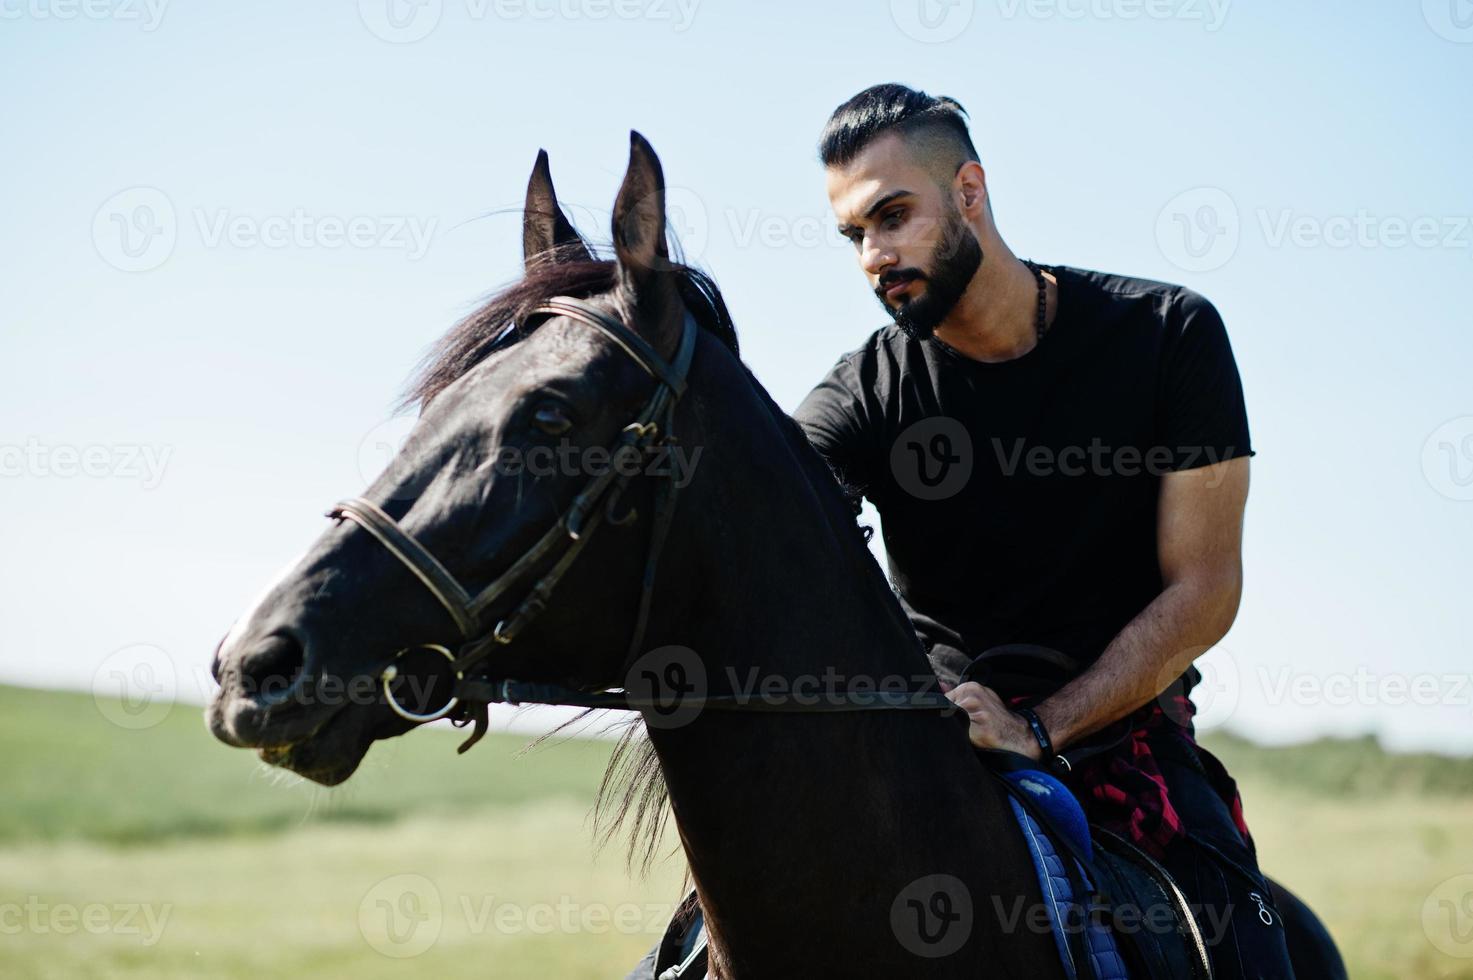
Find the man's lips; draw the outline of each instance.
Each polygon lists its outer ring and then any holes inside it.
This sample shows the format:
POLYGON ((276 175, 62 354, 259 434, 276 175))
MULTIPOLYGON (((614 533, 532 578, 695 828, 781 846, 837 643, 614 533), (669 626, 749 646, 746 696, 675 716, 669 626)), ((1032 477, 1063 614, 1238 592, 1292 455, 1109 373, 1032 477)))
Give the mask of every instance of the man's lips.
POLYGON ((886 299, 898 299, 912 283, 916 281, 914 278, 907 278, 895 282, 884 288, 884 295, 886 299))

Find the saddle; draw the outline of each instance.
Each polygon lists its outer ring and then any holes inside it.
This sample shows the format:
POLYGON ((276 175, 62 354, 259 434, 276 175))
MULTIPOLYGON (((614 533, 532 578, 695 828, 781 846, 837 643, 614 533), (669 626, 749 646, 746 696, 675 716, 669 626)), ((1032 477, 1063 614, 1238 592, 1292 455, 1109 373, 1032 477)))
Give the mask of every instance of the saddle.
MULTIPOLYGON (((1055 934, 1067 972, 1078 980, 1112 980, 1116 977, 1211 980, 1210 957, 1186 897, 1165 868, 1125 838, 1088 823, 1077 798, 1057 778, 1028 758, 1010 752, 979 751, 978 756, 1004 786, 1032 856, 1046 900, 1052 905, 1055 934)), ((1013 697, 1036 701, 1053 693, 1078 672, 1078 662, 1047 647, 1017 644, 992 648, 970 662, 958 681, 976 681, 1013 697)), ((1130 734, 1123 722, 1061 755, 1070 767, 1113 747, 1130 734)))
POLYGON ((1125 839, 1088 823, 1076 798, 1056 777, 1037 768, 1037 763, 1011 752, 979 751, 988 768, 1004 787, 1036 870, 1065 972, 1074 980, 1212 980, 1209 955, 1188 901, 1165 867, 1125 839))

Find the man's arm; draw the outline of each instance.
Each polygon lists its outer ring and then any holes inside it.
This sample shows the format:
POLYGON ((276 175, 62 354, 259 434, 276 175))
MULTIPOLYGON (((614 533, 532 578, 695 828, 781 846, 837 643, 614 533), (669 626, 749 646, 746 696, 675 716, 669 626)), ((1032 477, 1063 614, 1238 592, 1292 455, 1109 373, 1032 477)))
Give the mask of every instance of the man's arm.
POLYGON ((1120 632, 1095 663, 1036 709, 1059 749, 1123 717, 1160 695, 1204 652, 1223 638, 1236 618, 1242 587, 1241 547, 1244 510, 1249 486, 1249 459, 1242 457, 1210 466, 1167 474, 1162 479, 1158 513, 1158 555, 1164 586, 1162 593, 1120 632))
POLYGON ((874 423, 871 409, 873 382, 866 386, 850 355, 839 360, 824 379, 808 394, 793 415, 809 442, 829 467, 855 514, 859 513, 861 497, 872 492, 875 449, 874 423))
MULTIPOLYGON (((1244 509, 1249 485, 1249 459, 1245 456, 1205 467, 1166 474, 1162 479, 1158 508, 1158 555, 1164 591, 1120 632, 1095 663, 1035 709, 1058 751, 1130 713, 1164 692, 1193 661, 1226 634, 1237 614, 1242 584, 1241 546, 1244 509)), ((976 684, 964 684, 951 695, 972 717, 971 740, 980 747, 1004 748, 1038 759, 1041 751, 1025 721, 1007 709, 995 692, 976 684)))

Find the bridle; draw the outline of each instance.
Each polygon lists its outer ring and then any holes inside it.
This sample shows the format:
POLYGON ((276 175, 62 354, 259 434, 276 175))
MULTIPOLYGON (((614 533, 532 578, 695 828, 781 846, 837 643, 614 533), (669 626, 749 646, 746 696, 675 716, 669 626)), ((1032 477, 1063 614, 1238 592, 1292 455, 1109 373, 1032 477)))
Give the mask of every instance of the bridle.
MULTIPOLYGON (((378 505, 360 496, 342 501, 329 511, 327 517, 352 521, 370 534, 418 578, 453 620, 463 642, 457 654, 437 643, 402 649, 379 676, 388 706, 403 719, 418 723, 434 721, 465 709, 453 722, 459 727, 475 720, 474 734, 458 749, 464 753, 486 733, 488 704, 557 704, 588 708, 667 709, 669 702, 618 691, 587 692, 552 684, 505 679, 494 681, 473 674, 498 647, 510 644, 527 625, 545 610, 555 588, 602 524, 625 525, 638 518, 634 508, 615 514, 624 491, 647 459, 672 445, 674 408, 685 392, 699 329, 690 311, 685 312, 680 340, 673 359, 668 362, 647 342, 619 320, 585 300, 560 295, 539 304, 529 316, 564 316, 600 331, 655 380, 654 391, 634 420, 623 427, 609 451, 609 464, 586 485, 552 527, 489 585, 473 596, 442 563, 378 505), (423 651, 453 678, 449 696, 436 706, 407 706, 401 701, 408 678, 398 668, 403 657, 423 651), (554 554, 556 559, 511 611, 487 629, 487 611, 554 554)), ((904 692, 872 690, 846 693, 825 702, 797 704, 730 695, 684 698, 684 704, 743 710, 804 711, 843 711, 908 708, 949 711, 955 706, 936 691, 904 692)), ((674 514, 679 486, 673 471, 658 486, 635 623, 625 661, 638 655, 647 629, 657 566, 674 514)))
MULTIPOLYGON (((464 643, 457 655, 436 643, 400 651, 395 661, 414 649, 425 649, 444 657, 455 684, 450 696, 434 710, 414 710, 400 701, 398 666, 390 664, 380 676, 387 703, 404 720, 424 723, 448 716, 464 701, 487 703, 519 700, 513 682, 503 682, 491 690, 470 675, 499 646, 510 644, 526 625, 543 612, 555 588, 602 524, 624 525, 637 518, 634 510, 615 515, 619 501, 641 463, 670 444, 675 404, 684 393, 699 328, 687 310, 674 360, 667 362, 649 343, 615 318, 590 303, 571 297, 554 297, 534 308, 529 315, 564 316, 597 329, 608 337, 655 380, 654 392, 633 421, 624 426, 609 452, 609 462, 534 545, 480 592, 472 595, 443 564, 378 505, 360 496, 338 503, 327 516, 354 521, 375 538, 419 579, 452 619, 464 643), (486 612, 553 554, 558 556, 550 568, 541 575, 511 612, 486 630, 486 612)), ((631 654, 639 648, 646 630, 658 559, 673 516, 678 488, 673 476, 657 488, 656 514, 643 575, 637 617, 629 648, 631 654)), ((479 717, 476 732, 466 749, 484 732, 479 717)))

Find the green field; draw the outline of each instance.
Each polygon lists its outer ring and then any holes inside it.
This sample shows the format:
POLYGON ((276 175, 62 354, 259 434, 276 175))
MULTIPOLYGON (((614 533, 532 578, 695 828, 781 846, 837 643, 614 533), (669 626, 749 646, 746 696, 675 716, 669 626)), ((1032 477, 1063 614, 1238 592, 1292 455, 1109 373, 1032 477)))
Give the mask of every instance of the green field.
MULTIPOLYGON (((569 739, 522 753, 525 739, 493 735, 466 757, 454 755, 455 739, 434 731, 379 744, 349 784, 329 792, 267 770, 248 753, 219 746, 206 734, 197 708, 179 704, 156 726, 131 731, 107 722, 89 695, 0 688, 0 977, 618 977, 654 942, 682 883, 678 857, 662 861, 646 881, 626 875, 619 846, 595 857, 587 816, 609 745, 569 739)), ((1473 878, 1438 885, 1473 871, 1473 761, 1389 756, 1367 740, 1271 750, 1220 737, 1210 742, 1238 776, 1265 867, 1301 893, 1328 921, 1358 978, 1473 978, 1473 878)))

